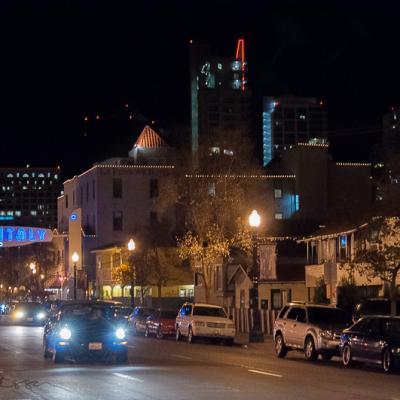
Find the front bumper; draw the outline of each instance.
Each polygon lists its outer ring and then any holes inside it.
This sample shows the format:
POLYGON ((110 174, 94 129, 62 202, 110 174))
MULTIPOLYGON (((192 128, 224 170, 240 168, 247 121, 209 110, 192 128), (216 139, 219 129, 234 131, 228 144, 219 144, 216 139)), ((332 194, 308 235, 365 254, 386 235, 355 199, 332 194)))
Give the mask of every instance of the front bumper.
POLYGON ((232 339, 236 336, 236 331, 235 329, 227 328, 220 328, 198 327, 193 327, 193 332, 194 336, 201 337, 215 338, 232 339))
POLYGON ((327 353, 335 355, 340 355, 340 339, 328 339, 320 337, 318 339, 318 351, 322 353, 327 353))
POLYGON ((109 357, 114 355, 123 354, 127 353, 128 350, 127 346, 128 342, 125 340, 118 340, 110 342, 76 342, 69 340, 58 340, 55 345, 55 349, 57 353, 63 353, 67 357, 81 358, 96 359, 100 359, 109 357), (97 344, 97 348, 90 348, 90 343, 95 344, 101 343, 101 349, 97 344))

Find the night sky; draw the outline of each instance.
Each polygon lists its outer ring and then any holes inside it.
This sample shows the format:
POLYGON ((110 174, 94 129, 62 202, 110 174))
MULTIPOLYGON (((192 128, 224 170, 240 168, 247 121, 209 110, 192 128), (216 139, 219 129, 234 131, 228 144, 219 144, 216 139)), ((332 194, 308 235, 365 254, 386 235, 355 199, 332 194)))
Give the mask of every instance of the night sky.
POLYGON ((380 1, 242 1, 125 1, 61 0, 35 1, 2 0, 0 4, 1 58, 0 64, 1 82, 0 91, 1 107, 0 130, 2 143, 0 148, 1 166, 21 166, 27 164, 38 166, 60 165, 63 169, 63 179, 82 171, 94 162, 110 156, 125 156, 146 119, 155 120, 155 128, 173 129, 174 125, 189 124, 189 92, 188 47, 189 39, 210 44, 221 55, 234 56, 236 39, 243 36, 246 40, 250 84, 256 96, 290 94, 318 97, 326 102, 334 154, 339 160, 366 160, 370 146, 378 139, 382 115, 393 105, 400 104, 400 67, 399 38, 400 2, 380 1), (359 134, 350 136, 355 128, 359 134))

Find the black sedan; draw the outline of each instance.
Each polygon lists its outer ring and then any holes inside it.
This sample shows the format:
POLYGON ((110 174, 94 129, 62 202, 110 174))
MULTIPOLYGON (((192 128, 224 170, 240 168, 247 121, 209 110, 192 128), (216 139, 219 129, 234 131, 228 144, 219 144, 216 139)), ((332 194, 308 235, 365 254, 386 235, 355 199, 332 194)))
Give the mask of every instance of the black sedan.
POLYGON ((342 356, 343 365, 347 367, 358 361, 380 365, 385 372, 391 372, 400 365, 400 317, 376 316, 370 316, 361 319, 349 328, 343 331, 341 337, 340 348, 342 356))
POLYGON ((71 358, 75 359, 80 358, 84 358, 90 360, 107 360, 126 363, 128 355, 126 333, 127 323, 119 318, 115 318, 115 309, 106 304, 100 304, 96 302, 88 302, 74 303, 63 306, 59 314, 46 324, 44 331, 43 343, 44 353, 45 357, 52 357, 55 363, 59 363, 71 358))

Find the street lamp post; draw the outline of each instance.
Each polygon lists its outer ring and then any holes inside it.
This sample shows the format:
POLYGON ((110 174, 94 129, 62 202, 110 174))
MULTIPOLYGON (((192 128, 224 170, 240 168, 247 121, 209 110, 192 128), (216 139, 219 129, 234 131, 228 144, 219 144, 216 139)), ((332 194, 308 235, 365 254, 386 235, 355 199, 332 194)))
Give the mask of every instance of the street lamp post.
POLYGON ((131 307, 135 307, 135 294, 134 292, 136 281, 135 267, 132 258, 132 254, 136 247, 136 245, 133 239, 130 239, 127 245, 128 250, 131 254, 131 260, 128 260, 128 262, 132 262, 133 273, 131 275, 131 286, 130 290, 131 302, 131 307))
POLYGON ((74 289, 73 293, 74 299, 75 301, 77 298, 77 263, 79 259, 79 254, 78 256, 77 252, 74 252, 72 256, 72 261, 74 264, 74 289))
POLYGON ((253 256, 251 274, 252 283, 252 287, 250 290, 250 304, 252 312, 253 318, 253 324, 250 331, 249 338, 249 342, 264 342, 264 337, 261 326, 261 322, 259 304, 259 300, 258 285, 260 277, 260 271, 259 264, 257 258, 257 236, 256 238, 257 228, 259 227, 261 220, 260 216, 256 210, 253 210, 249 218, 249 223, 252 229, 252 254, 253 256))

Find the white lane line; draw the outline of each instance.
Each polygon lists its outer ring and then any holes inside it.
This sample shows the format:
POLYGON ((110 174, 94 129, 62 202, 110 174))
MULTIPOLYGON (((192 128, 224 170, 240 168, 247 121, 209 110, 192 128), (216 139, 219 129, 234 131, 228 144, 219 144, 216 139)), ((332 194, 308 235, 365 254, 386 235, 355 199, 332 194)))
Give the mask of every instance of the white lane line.
POLYGON ((172 357, 178 358, 190 360, 194 359, 192 357, 176 354, 171 356, 174 356, 172 357))
POLYGON ((112 374, 115 375, 115 376, 129 380, 131 380, 139 383, 143 383, 143 380, 127 375, 115 372, 115 373, 112 374))
POLYGON ((270 376, 281 378, 283 377, 282 375, 274 373, 262 371, 258 370, 250 369, 247 371, 254 373, 270 376))

